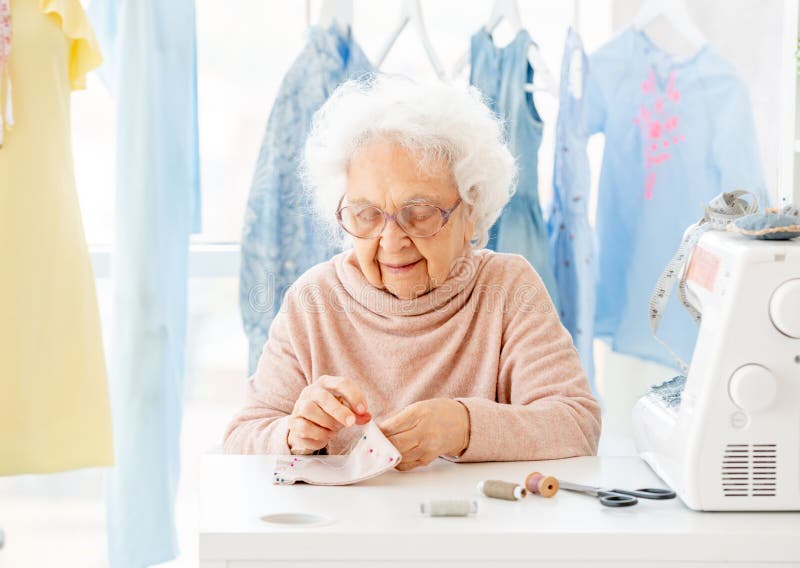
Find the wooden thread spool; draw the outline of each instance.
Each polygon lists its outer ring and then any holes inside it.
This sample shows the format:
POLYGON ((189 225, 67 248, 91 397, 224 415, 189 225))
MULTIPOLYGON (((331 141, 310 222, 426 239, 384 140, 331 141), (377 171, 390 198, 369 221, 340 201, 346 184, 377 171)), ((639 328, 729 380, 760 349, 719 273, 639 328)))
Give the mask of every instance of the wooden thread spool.
POLYGON ((550 476, 546 476, 538 472, 533 472, 526 477, 525 486, 528 491, 533 494, 538 494, 544 497, 551 497, 557 493, 559 489, 559 484, 557 478, 550 476))
POLYGON ((527 493, 525 488, 514 483, 496 480, 479 481, 477 488, 479 492, 488 497, 514 501, 519 500, 525 497, 527 493))

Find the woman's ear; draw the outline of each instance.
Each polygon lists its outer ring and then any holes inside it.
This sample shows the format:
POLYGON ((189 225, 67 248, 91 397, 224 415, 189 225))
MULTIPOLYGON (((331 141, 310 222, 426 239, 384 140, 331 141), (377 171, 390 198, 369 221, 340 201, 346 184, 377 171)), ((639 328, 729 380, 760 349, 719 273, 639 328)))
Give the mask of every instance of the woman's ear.
POLYGON ((463 215, 464 215, 464 243, 468 245, 475 235, 476 224, 474 216, 474 210, 472 204, 465 204, 463 215))

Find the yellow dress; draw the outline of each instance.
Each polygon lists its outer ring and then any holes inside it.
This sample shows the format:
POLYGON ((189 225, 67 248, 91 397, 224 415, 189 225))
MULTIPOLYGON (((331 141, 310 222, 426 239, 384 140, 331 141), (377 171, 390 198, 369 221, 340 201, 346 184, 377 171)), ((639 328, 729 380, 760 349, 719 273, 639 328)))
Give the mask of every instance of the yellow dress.
MULTIPOLYGON (((113 465, 113 454, 107 378, 94 280, 83 229, 74 180, 70 133, 70 90, 85 88, 85 74, 103 61, 91 27, 79 0, 11 0, 12 36, 10 63, 14 126, 6 129, 4 143, 0 151, 0 475, 53 472, 85 467, 113 465)), ((7 95, 4 85, 0 94, 0 110, 7 95)))

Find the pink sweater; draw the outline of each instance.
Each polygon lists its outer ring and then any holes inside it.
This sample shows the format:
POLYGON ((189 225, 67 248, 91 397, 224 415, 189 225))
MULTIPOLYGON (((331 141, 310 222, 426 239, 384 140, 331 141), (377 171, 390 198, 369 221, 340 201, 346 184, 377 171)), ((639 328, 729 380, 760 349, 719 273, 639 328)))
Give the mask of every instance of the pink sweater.
MULTIPOLYGON (((484 250, 470 251, 443 285, 413 300, 402 300, 368 283, 350 250, 310 269, 286 293, 280 313, 274 320, 256 371, 246 384, 246 402, 226 430, 224 446, 227 453, 287 454, 288 417, 302 389, 322 375, 340 375, 355 379, 366 394, 369 410, 377 421, 416 401, 441 397, 453 398, 465 404, 470 416, 470 445, 457 461, 500 461, 552 459, 595 454, 601 426, 599 405, 593 397, 570 336, 560 322, 540 277, 523 257, 484 250)), ((330 454, 346 452, 354 441, 358 427, 341 430, 327 447, 330 454)))

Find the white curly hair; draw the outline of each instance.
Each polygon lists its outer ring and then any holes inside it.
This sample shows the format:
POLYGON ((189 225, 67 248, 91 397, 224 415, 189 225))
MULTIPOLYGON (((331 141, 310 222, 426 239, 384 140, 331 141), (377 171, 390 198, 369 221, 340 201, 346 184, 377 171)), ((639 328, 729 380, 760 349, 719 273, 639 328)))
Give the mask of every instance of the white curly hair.
POLYGON ((515 191, 517 168, 515 161, 507 146, 503 121, 488 107, 478 89, 439 82, 417 83, 405 77, 386 75, 376 75, 346 82, 337 88, 314 116, 300 172, 315 212, 323 221, 333 235, 343 236, 337 225, 335 211, 339 200, 346 190, 347 167, 355 152, 369 140, 377 138, 389 139, 403 146, 420 158, 420 168, 426 168, 430 160, 445 160, 450 165, 455 183, 464 202, 470 205, 475 223, 475 234, 471 242, 474 249, 487 245, 490 229, 515 191))

